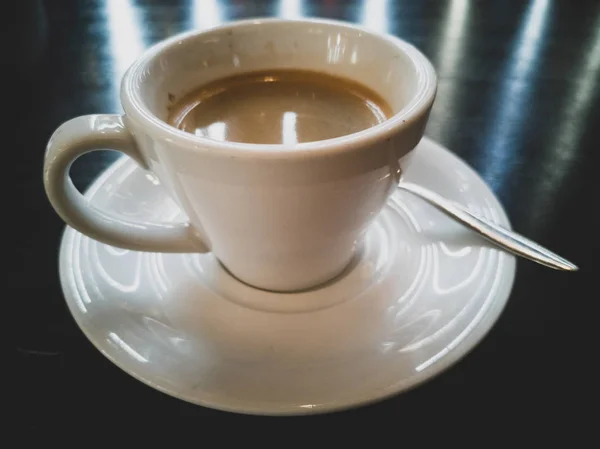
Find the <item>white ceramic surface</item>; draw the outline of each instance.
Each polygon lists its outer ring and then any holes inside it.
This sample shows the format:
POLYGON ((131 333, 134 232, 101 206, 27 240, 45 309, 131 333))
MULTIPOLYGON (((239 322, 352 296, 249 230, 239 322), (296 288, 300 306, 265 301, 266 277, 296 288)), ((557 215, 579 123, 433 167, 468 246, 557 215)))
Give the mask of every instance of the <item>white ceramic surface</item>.
MULTIPOLYGON (((60 251, 60 276, 68 306, 83 332, 103 354, 132 376, 161 391, 193 403, 224 410, 260 414, 305 414, 329 411, 367 403, 404 391, 439 373, 467 353, 493 325, 508 299, 515 273, 514 257, 488 246, 486 242, 411 195, 396 190, 361 242, 355 260, 338 279, 314 290, 288 294, 260 291, 238 281, 219 265, 212 254, 172 254, 135 252, 107 246, 67 228, 60 251)), ((473 211, 508 227, 506 215, 491 191, 473 171, 450 152, 427 138, 416 148, 407 180, 423 185, 469 207, 473 211)), ((156 180, 124 157, 99 178, 85 195, 93 203, 130 219, 175 221, 182 218, 179 208, 156 180)))
POLYGON ((175 36, 149 49, 128 71, 123 80, 121 94, 125 116, 95 115, 75 118, 62 125, 51 137, 45 157, 44 180, 49 200, 66 223, 96 240, 121 248, 162 252, 197 252, 210 250, 228 269, 249 284, 273 290, 297 290, 322 283, 343 271, 353 256, 352 245, 385 204, 395 185, 389 170, 406 169, 411 151, 421 139, 436 92, 436 75, 430 63, 415 47, 393 36, 380 35, 346 23, 313 19, 299 20, 265 19, 240 21, 204 31, 175 36), (372 88, 388 101, 395 115, 375 127, 338 138, 299 144, 264 145, 221 142, 178 130, 166 124, 169 104, 205 82, 243 72, 281 68, 297 68, 345 76, 372 88), (107 148, 122 151, 156 176, 188 217, 168 226, 114 217, 109 211, 90 207, 73 186, 68 177, 70 162, 85 152, 107 148))

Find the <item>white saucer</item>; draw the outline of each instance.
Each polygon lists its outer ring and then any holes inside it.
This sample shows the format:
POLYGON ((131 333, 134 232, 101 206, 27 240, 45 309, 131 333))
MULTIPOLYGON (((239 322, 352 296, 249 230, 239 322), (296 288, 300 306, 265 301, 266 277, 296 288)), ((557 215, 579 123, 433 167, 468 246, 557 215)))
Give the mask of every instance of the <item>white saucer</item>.
MULTIPOLYGON (((397 191, 365 236, 355 261, 340 278, 318 289, 292 294, 271 293, 254 289, 233 279, 210 254, 196 255, 141 253, 116 249, 87 238, 70 228, 65 231, 60 252, 60 276, 68 306, 81 329, 98 349, 124 371, 158 390, 193 403, 224 410, 260 414, 303 414, 329 411, 367 403, 404 391, 437 374, 461 358, 478 343, 495 322, 508 299, 515 273, 515 258, 488 246, 485 242, 411 194, 397 191)), ((406 178, 468 206, 473 211, 508 226, 507 216, 489 188, 466 164, 435 142, 425 138, 418 147, 406 178)), ((181 220, 180 212, 155 179, 141 171, 126 157, 107 170, 86 193, 93 203, 140 220, 181 220)))

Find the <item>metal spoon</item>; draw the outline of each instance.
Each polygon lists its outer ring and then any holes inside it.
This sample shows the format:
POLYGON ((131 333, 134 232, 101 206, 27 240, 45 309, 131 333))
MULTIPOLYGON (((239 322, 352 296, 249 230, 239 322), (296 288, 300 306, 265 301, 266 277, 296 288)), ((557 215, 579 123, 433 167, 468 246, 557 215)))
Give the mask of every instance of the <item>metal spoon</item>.
POLYGON ((554 269, 568 271, 577 271, 578 267, 572 263, 534 242, 516 233, 484 219, 480 218, 468 211, 463 207, 423 187, 408 182, 400 181, 397 187, 423 199, 438 209, 459 222, 475 231, 488 240, 511 253, 521 256, 554 269))

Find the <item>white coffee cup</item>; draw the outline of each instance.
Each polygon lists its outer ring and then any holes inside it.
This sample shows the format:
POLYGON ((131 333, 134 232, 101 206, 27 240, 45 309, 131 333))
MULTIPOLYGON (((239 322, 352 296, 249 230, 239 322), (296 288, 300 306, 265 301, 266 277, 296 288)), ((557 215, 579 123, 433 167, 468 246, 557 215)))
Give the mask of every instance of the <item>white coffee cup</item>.
POLYGON ((216 28, 179 35, 153 46, 131 66, 122 81, 121 99, 125 115, 91 115, 74 118, 59 127, 49 141, 45 156, 44 179, 47 196, 61 219, 81 233, 109 245, 139 251, 164 252, 211 252, 234 276, 255 287, 279 291, 291 291, 312 287, 336 277, 351 262, 356 242, 386 202, 396 183, 393 172, 406 169, 410 153, 421 139, 436 92, 436 74, 426 57, 413 46, 392 36, 382 35, 342 22, 315 19, 297 20, 263 19, 234 22, 216 28), (391 118, 366 130, 338 138, 294 145, 262 145, 215 141, 178 130, 166 123, 169 104, 202 84, 238 73, 277 68, 305 69, 349 78, 370 88, 385 98, 395 114, 391 118), (140 223, 94 207, 74 187, 67 172, 74 159, 87 152, 109 148, 123 152, 155 175, 189 218, 183 223, 140 223))

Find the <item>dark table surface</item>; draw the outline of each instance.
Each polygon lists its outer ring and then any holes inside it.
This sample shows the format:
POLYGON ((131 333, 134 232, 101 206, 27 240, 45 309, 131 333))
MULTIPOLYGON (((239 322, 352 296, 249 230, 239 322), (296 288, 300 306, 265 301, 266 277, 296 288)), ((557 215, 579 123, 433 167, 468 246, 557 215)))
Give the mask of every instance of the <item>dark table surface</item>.
MULTIPOLYGON (((234 19, 261 16, 320 16, 356 22, 402 37, 418 46, 431 59, 439 74, 439 91, 426 133, 466 160, 491 186, 505 206, 514 228, 580 265, 578 273, 560 273, 520 259, 515 286, 505 310, 488 336, 462 361, 428 383, 389 400, 349 411, 299 420, 351 419, 362 423, 385 419, 407 428, 435 428, 440 423, 480 416, 506 434, 515 421, 547 423, 575 419, 582 412, 576 401, 588 402, 593 396, 586 379, 589 356, 584 346, 595 337, 584 318, 593 318, 592 307, 598 295, 592 283, 600 220, 597 215, 600 123, 600 1, 402 0, 392 1, 288 0, 147 0, 29 1, 3 3, 2 36, 4 114, 3 183, 7 230, 3 248, 8 249, 4 319, 8 329, 10 385, 5 382, 13 427, 37 429, 60 423, 94 426, 105 422, 135 424, 161 423, 162 428, 203 422, 196 419, 214 415, 236 423, 270 419, 223 413, 184 403, 145 386, 110 363, 86 339, 69 314, 62 295, 57 272, 58 246, 64 225, 47 202, 42 185, 42 162, 46 142, 54 129, 65 120, 81 114, 120 112, 117 89, 123 71, 146 47, 173 34, 234 19)), ((74 183, 83 190, 119 155, 100 151, 79 159, 71 170, 74 183)))

